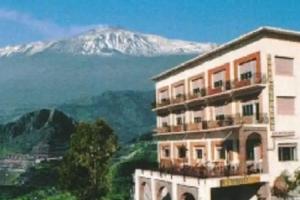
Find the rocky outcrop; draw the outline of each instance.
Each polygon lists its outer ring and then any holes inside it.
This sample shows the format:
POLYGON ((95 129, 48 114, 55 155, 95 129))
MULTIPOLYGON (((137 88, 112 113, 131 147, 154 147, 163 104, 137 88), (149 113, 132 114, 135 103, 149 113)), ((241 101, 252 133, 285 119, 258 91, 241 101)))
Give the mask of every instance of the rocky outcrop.
POLYGON ((40 156, 58 156, 63 154, 68 147, 69 142, 71 134, 74 132, 76 123, 73 119, 62 112, 58 110, 54 109, 43 109, 28 113, 22 116, 13 122, 8 123, 0 126, 0 150, 1 154, 28 154, 40 156))

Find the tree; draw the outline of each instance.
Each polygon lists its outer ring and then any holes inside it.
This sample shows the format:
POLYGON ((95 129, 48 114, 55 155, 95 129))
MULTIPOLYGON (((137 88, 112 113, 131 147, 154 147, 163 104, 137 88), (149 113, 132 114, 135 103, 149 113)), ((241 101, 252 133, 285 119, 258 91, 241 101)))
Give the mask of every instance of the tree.
POLYGON ((63 160, 60 170, 60 181, 62 188, 67 190, 82 200, 93 200, 100 199, 105 196, 108 191, 108 183, 107 176, 109 163, 110 159, 118 147, 117 138, 112 129, 102 120, 97 120, 94 124, 80 123, 77 127, 75 132, 71 138, 70 148, 63 160))

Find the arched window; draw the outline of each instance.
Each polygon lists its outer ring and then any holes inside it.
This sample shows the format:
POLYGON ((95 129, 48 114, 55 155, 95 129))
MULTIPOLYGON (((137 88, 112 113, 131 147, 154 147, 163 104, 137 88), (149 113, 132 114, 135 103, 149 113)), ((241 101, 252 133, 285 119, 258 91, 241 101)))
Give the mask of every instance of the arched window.
POLYGON ((192 194, 187 192, 188 193, 184 193, 181 198, 180 200, 195 200, 195 198, 192 194))

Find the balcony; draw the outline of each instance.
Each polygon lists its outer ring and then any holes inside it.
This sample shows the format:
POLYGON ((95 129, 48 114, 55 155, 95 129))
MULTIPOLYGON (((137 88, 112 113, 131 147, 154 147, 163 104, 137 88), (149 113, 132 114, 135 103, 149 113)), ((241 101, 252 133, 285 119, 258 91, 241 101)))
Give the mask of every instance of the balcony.
POLYGON ((171 131, 174 132, 181 132, 186 130, 186 125, 184 124, 179 125, 171 126, 171 131))
POLYGON ((177 96, 171 100, 172 105, 173 104, 176 104, 184 102, 186 100, 186 96, 183 94, 177 94, 179 95, 175 95, 177 96))
POLYGON ((160 127, 155 129, 154 131, 158 133, 167 133, 171 132, 171 127, 169 126, 163 126, 165 127, 160 127))
POLYGON ((265 84, 266 82, 266 77, 260 73, 254 73, 252 78, 241 80, 234 80, 233 85, 234 83, 234 88, 240 88, 245 87, 250 85, 259 84, 265 84))
POLYGON ((169 105, 170 105, 171 102, 169 98, 164 98, 163 100, 162 98, 160 102, 154 102, 152 106, 155 108, 163 107, 169 105))
POLYGON ((201 88, 203 89, 194 90, 192 94, 190 94, 188 99, 194 99, 204 97, 206 96, 206 92, 207 92, 205 88, 201 88))
POLYGON ((197 166, 183 165, 181 166, 177 164, 173 164, 171 160, 164 160, 167 162, 155 163, 150 163, 150 164, 143 162, 140 163, 139 169, 146 170, 157 171, 161 173, 165 173, 174 175, 187 176, 199 178, 214 178, 234 176, 239 176, 255 174, 262 174, 263 170, 260 162, 256 163, 246 164, 246 169, 241 171, 239 164, 224 164, 224 162, 211 162, 204 165, 197 166))
POLYGON ((174 126, 158 128, 156 129, 157 134, 176 133, 180 133, 187 132, 185 133, 194 132, 198 132, 212 130, 220 128, 224 128, 228 127, 229 128, 234 126, 249 125, 267 124, 269 120, 268 121, 268 117, 266 113, 258 113, 260 114, 249 116, 241 116, 241 114, 231 115, 225 115, 223 119, 219 120, 204 120, 200 122, 196 123, 190 123, 174 126))
POLYGON ((226 81, 225 83, 226 84, 220 87, 212 88, 208 88, 208 95, 213 95, 224 92, 225 91, 230 90, 231 88, 231 83, 230 81, 226 81))
POLYGON ((192 94, 187 95, 183 94, 178 95, 173 99, 166 99, 162 102, 152 104, 154 105, 153 109, 158 110, 167 108, 181 104, 189 104, 201 101, 201 99, 204 103, 208 103, 205 100, 216 100, 224 98, 225 99, 232 98, 233 96, 250 95, 248 94, 259 92, 263 88, 267 81, 266 76, 261 73, 255 73, 251 78, 243 80, 226 81, 224 85, 220 87, 212 88, 203 88, 198 90, 194 90, 192 94))

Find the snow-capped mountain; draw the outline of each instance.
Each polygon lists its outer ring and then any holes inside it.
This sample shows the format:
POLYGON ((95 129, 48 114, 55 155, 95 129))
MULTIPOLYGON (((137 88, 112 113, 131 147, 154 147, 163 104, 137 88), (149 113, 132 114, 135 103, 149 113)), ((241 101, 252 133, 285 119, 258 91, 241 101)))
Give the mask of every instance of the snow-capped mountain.
POLYGON ((94 29, 76 36, 55 41, 43 42, 37 42, 23 45, 6 47, 0 50, 0 123, 7 120, 12 119, 20 114, 45 107, 55 105, 62 104, 69 100, 95 96, 100 94, 105 91, 143 90, 153 90, 154 87, 150 77, 167 69, 213 48, 216 45, 209 43, 199 43, 168 39, 158 36, 133 32, 122 29, 105 27, 94 29))
POLYGON ((0 56, 10 56, 18 54, 33 55, 42 52, 47 51, 63 53, 69 53, 77 55, 111 55, 118 53, 129 55, 140 56, 174 55, 183 54, 200 54, 215 47, 216 45, 212 43, 200 43, 169 39, 155 35, 145 34, 129 31, 124 29, 108 27, 104 27, 100 28, 97 28, 73 37, 66 39, 56 41, 44 42, 37 42, 23 45, 11 46, 0 48, 0 56))

